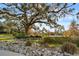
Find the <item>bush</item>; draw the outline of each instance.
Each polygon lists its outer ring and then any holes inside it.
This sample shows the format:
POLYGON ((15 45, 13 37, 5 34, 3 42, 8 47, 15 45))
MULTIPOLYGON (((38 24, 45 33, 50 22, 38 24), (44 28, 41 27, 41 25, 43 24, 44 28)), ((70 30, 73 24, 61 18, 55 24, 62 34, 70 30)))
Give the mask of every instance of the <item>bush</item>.
POLYGON ((77 40, 73 40, 73 43, 77 45, 78 48, 79 46, 79 39, 75 39, 77 40))
POLYGON ((31 46, 32 44, 32 42, 28 40, 25 44, 25 46, 31 46))
POLYGON ((74 39, 71 38, 71 42, 77 45, 78 48, 79 46, 79 37, 74 37, 74 39))
POLYGON ((48 34, 46 33, 41 34, 42 37, 48 37, 48 34))
POLYGON ((15 33, 14 36, 19 39, 26 38, 26 35, 23 33, 15 33))
POLYGON ((62 44, 66 42, 71 42, 71 39, 68 37, 48 37, 44 38, 42 43, 46 43, 53 44, 62 44))
POLYGON ((77 46, 78 48, 79 46, 79 39, 75 41, 77 42, 75 43, 77 46))
POLYGON ((63 46, 61 48, 62 52, 66 52, 72 54, 76 53, 77 49, 77 47, 72 43, 68 43, 70 42, 63 44, 63 46))
POLYGON ((30 39, 37 40, 42 39, 42 37, 40 36, 29 36, 30 39))

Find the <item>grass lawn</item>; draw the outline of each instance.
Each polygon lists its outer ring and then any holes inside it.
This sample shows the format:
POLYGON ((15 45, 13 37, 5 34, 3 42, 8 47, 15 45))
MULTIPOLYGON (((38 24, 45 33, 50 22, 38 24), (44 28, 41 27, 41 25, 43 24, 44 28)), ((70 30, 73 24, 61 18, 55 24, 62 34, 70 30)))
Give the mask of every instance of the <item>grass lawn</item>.
POLYGON ((11 41, 9 42, 13 41, 15 40, 11 40, 15 37, 10 34, 0 34, 0 41, 11 41))
POLYGON ((60 47, 62 45, 60 44, 50 44, 47 46, 52 47, 60 47))

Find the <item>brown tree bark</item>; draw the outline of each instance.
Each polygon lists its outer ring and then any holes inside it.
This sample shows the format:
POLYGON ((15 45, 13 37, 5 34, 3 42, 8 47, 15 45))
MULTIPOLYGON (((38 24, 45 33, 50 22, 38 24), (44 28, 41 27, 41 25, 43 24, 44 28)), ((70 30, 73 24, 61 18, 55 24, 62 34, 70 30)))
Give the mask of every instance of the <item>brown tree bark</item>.
POLYGON ((25 34, 28 35, 33 35, 33 33, 32 26, 28 26, 26 27, 25 28, 25 34))

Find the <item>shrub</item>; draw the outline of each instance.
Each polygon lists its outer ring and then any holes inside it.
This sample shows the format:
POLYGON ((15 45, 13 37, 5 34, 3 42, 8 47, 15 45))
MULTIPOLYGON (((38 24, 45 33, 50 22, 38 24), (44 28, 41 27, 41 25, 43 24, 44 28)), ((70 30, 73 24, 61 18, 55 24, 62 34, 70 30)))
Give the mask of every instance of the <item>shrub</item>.
POLYGON ((78 48, 79 46, 79 39, 78 39, 75 44, 77 45, 78 48))
POLYGON ((77 46, 78 48, 79 46, 79 39, 75 40, 73 40, 73 44, 74 42, 77 46))
POLYGON ((42 39, 42 37, 40 36, 29 36, 30 39, 37 40, 42 39))
POLYGON ((66 42, 71 42, 71 39, 68 37, 47 37, 43 39, 43 43, 45 43, 56 44, 57 43, 58 44, 62 44, 66 42))
POLYGON ((41 34, 42 37, 48 37, 48 34, 46 33, 41 34))
POLYGON ((79 37, 74 37, 74 39, 70 38, 72 39, 72 43, 73 43, 77 45, 78 48, 79 46, 79 37))
POLYGON ((25 34, 23 33, 15 33, 14 36, 19 39, 24 38, 26 38, 25 34))
POLYGON ((28 40, 25 44, 25 46, 31 46, 32 44, 32 42, 28 40))
POLYGON ((66 52, 72 54, 76 53, 77 49, 77 47, 72 43, 66 42, 68 43, 63 44, 63 46, 61 48, 62 52, 66 52))
POLYGON ((52 39, 50 37, 50 40, 47 36, 47 38, 44 38, 42 43, 52 43, 52 39))

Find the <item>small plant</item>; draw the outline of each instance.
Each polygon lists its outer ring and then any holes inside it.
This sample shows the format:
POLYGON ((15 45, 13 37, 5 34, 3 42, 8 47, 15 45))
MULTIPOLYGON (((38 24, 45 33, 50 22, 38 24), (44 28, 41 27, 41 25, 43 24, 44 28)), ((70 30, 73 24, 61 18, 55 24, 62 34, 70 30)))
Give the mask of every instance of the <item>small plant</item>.
POLYGON ((67 42, 68 43, 63 44, 63 46, 61 48, 62 52, 66 52, 72 54, 76 53, 77 49, 77 46, 76 48, 75 44, 67 42))
POLYGON ((44 43, 57 44, 62 44, 66 42, 71 42, 71 39, 68 37, 45 37, 43 41, 44 43))
POLYGON ((78 46, 76 47, 79 47, 79 39, 75 40, 74 39, 74 43, 78 46))
POLYGON ((25 34, 23 33, 16 33, 14 36, 19 39, 26 38, 25 34))
POLYGON ((31 46, 32 45, 31 41, 28 40, 25 44, 25 46, 31 46))
POLYGON ((52 43, 53 40, 48 38, 44 38, 43 41, 43 43, 52 43))

